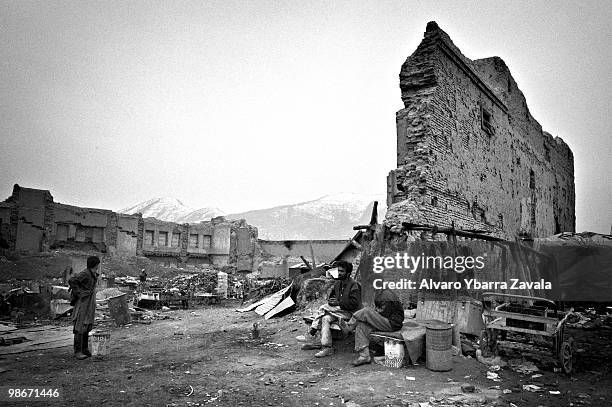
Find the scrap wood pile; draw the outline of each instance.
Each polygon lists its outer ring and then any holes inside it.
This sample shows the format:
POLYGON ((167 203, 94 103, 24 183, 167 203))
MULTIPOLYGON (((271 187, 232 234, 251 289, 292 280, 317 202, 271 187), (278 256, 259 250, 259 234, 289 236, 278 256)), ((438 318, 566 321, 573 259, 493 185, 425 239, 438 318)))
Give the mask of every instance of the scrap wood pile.
POLYGON ((264 316, 265 319, 280 315, 294 308, 295 302, 292 296, 294 285, 292 283, 284 288, 268 296, 245 307, 244 308, 236 309, 237 312, 243 312, 254 311, 259 315, 264 316))
POLYGON ((217 272, 213 271, 209 272, 205 272, 193 275, 189 274, 183 274, 175 277, 169 280, 164 281, 162 285, 165 290, 172 290, 170 289, 188 291, 192 290, 202 292, 214 292, 217 286, 217 272))
POLYGON ((568 317, 567 327, 587 330, 604 329, 612 330, 612 307, 609 306, 606 313, 598 313, 595 308, 589 308, 579 311, 574 311, 573 314, 568 317))
POLYGON ((244 281, 244 301, 259 300, 276 292, 286 287, 291 283, 291 279, 281 277, 277 278, 264 280, 252 280, 248 279, 244 281))
POLYGON ((305 273, 296 276, 292 279, 280 278, 275 279, 263 286, 266 289, 258 290, 256 295, 251 297, 252 303, 242 308, 235 310, 239 312, 255 311, 258 315, 262 315, 266 319, 276 316, 280 316, 294 310, 299 306, 304 307, 325 297, 334 280, 325 277, 327 267, 317 267, 305 273), (276 288, 280 286, 284 287, 279 290, 276 288), (268 293, 267 297, 264 293, 268 293))
MULTIPOLYGON (((218 270, 208 270, 197 274, 182 274, 166 280, 157 280, 155 284, 151 284, 150 287, 156 287, 168 292, 178 292, 183 291, 187 293, 215 293, 218 285, 218 270)), ((231 297, 236 290, 236 287, 242 287, 244 283, 237 275, 227 274, 228 284, 228 293, 231 297)))
POLYGON ((158 320, 175 319, 163 312, 167 310, 165 309, 162 310, 162 312, 156 312, 148 309, 137 307, 130 307, 130 315, 132 319, 132 322, 136 322, 149 323, 154 320, 158 320))
MULTIPOLYGON (((101 290, 96 293, 96 314, 95 318, 97 323, 109 323, 118 318, 114 316, 108 302, 123 296, 125 297, 119 300, 125 302, 125 307, 130 316, 129 320, 136 323, 141 322, 149 323, 153 320, 158 320, 171 319, 171 317, 163 313, 153 311, 135 306, 130 306, 133 304, 135 297, 133 292, 126 292, 118 288, 113 287, 101 290)), ((166 308, 161 310, 166 312, 170 308, 166 308)), ((128 319, 124 319, 122 325, 128 319)))

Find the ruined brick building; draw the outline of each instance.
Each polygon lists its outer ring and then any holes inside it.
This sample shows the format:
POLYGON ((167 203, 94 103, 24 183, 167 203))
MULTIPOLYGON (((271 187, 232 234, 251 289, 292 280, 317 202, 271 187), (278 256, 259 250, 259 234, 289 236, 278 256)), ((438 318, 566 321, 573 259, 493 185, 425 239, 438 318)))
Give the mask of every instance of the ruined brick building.
POLYGON ((200 265, 229 266, 240 272, 251 272, 263 277, 288 276, 290 262, 301 262, 300 257, 316 252, 318 261, 331 261, 348 242, 339 240, 303 240, 268 241, 258 239, 258 230, 243 220, 229 220, 223 217, 190 224, 164 221, 151 217, 143 217, 140 213, 124 214, 105 209, 79 207, 55 202, 51 191, 14 186, 12 195, 0 205, 0 256, 5 252, 36 253, 59 249, 64 249, 83 253, 96 252, 127 257, 144 256, 157 263, 167 266, 195 266, 200 265))
POLYGON ((28 189, 15 184, 11 197, 0 203, 0 236, 6 250, 27 253, 35 253, 62 248, 80 251, 106 253, 124 256, 145 256, 155 261, 167 264, 208 264, 218 266, 232 266, 241 271, 254 271, 257 266, 255 258, 258 252, 257 229, 250 226, 243 220, 229 221, 222 217, 193 224, 182 224, 160 221, 154 218, 143 218, 141 214, 123 214, 104 209, 78 207, 55 202, 49 190, 28 189))
POLYGON ((524 97, 503 60, 493 57, 473 61, 465 57, 435 22, 429 22, 424 38, 414 53, 403 64, 400 75, 401 97, 405 107, 397 112, 397 168, 389 174, 386 224, 393 229, 406 222, 438 227, 455 225, 458 229, 486 231, 511 241, 517 236, 541 237, 563 232, 573 232, 575 228, 575 201, 573 153, 563 140, 544 131, 530 113, 524 97))

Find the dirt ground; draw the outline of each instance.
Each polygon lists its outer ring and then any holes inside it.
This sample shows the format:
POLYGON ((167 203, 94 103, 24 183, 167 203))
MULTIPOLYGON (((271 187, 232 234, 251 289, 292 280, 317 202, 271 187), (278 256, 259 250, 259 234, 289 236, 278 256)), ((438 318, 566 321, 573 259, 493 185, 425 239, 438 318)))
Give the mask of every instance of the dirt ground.
MULTIPOLYGON (((597 349, 598 353, 584 355, 584 367, 572 377, 549 371, 540 371, 543 376, 535 379, 504 368, 498 372, 502 381, 495 382, 486 378, 487 367, 472 358, 454 356, 452 372, 431 372, 423 365, 394 369, 374 364, 353 368, 349 362, 356 356, 352 351, 352 337, 335 342, 335 355, 321 359, 314 358, 315 351, 301 351, 296 337, 306 330, 299 311, 280 318, 265 321, 254 312, 242 313, 235 312, 236 303, 228 302, 220 306, 203 306, 195 309, 168 311, 174 319, 155 321, 149 325, 134 324, 112 330, 110 354, 103 360, 75 360, 69 347, 7 355, 0 358, 0 377, 3 386, 61 387, 64 399, 54 405, 80 406, 87 405, 122 406, 356 406, 419 406, 452 406, 480 405, 523 406, 609 406, 612 386, 611 331, 594 331, 578 340, 577 346, 586 349, 597 349), (261 322, 261 338, 250 340, 250 332, 253 322, 261 322), (545 391, 534 393, 521 389, 524 384, 537 384, 545 391), (463 394, 461 384, 474 384, 477 393, 463 394), (551 395, 549 390, 560 391, 560 395, 551 395)), ((20 401, 9 406, 40 405, 44 403, 20 401)))

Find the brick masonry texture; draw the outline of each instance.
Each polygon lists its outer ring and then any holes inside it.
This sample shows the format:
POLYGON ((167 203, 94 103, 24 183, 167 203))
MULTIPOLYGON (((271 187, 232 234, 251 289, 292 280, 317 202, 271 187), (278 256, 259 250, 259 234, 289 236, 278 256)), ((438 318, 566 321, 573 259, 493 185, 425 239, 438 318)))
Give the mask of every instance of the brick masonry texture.
POLYGON ((385 222, 392 230, 400 227, 403 222, 442 227, 454 225, 458 229, 483 230, 502 238, 513 239, 517 236, 541 237, 575 230, 575 198, 573 153, 564 141, 545 132, 529 112, 524 95, 519 89, 504 61, 497 57, 472 61, 464 56, 435 22, 429 22, 423 41, 401 67, 400 86, 404 108, 397 112, 397 168, 389 173, 387 185, 388 210, 385 222))
POLYGON ((254 271, 257 267, 256 259, 260 257, 257 229, 240 220, 227 221, 223 216, 192 224, 181 224, 161 221, 154 218, 143 218, 141 214, 120 214, 106 209, 85 208, 54 202, 50 191, 22 187, 14 184, 12 196, 0 204, 0 237, 10 252, 36 253, 63 248, 82 251, 115 254, 123 256, 148 256, 152 258, 174 258, 186 263, 194 259, 201 263, 233 267, 240 271, 254 271), (192 235, 198 235, 198 244, 190 247, 188 238, 192 235), (145 239, 145 232, 152 233, 152 243, 145 239), (180 241, 173 242, 173 236, 178 234, 180 241), (204 237, 208 239, 205 245, 204 237))

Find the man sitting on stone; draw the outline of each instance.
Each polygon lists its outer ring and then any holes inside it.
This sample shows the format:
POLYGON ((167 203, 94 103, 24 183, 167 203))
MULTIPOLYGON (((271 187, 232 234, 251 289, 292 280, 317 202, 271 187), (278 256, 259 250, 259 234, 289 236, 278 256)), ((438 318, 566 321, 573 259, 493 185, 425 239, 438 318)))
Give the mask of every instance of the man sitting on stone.
POLYGON ((338 322, 341 324, 350 319, 353 313, 361 308, 361 287, 359 283, 350 277, 352 270, 352 264, 345 261, 338 261, 335 265, 337 268, 337 276, 334 276, 335 270, 330 271, 336 280, 328 299, 328 304, 323 305, 319 308, 318 313, 311 325, 310 334, 314 337, 319 329, 321 333, 321 339, 320 344, 306 344, 301 347, 305 350, 323 348, 315 354, 315 357, 325 357, 333 354, 331 331, 331 323, 338 322))
POLYGON ((348 324, 349 328, 355 328, 355 349, 360 355, 351 363, 355 366, 371 363, 371 358, 369 350, 370 337, 369 336, 372 331, 382 331, 387 332, 398 331, 403 327, 404 311, 402 303, 394 292, 388 289, 383 290, 377 290, 374 298, 375 309, 368 307, 363 308, 355 312, 348 324))

